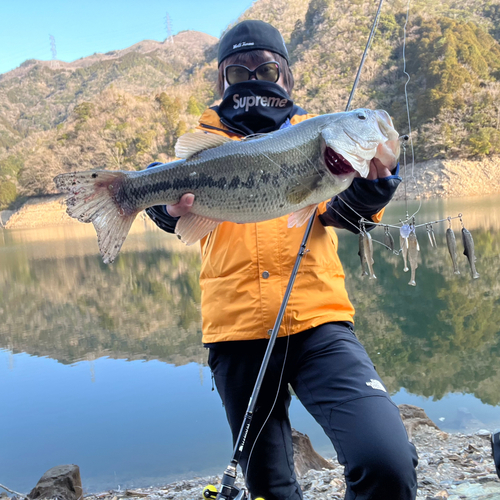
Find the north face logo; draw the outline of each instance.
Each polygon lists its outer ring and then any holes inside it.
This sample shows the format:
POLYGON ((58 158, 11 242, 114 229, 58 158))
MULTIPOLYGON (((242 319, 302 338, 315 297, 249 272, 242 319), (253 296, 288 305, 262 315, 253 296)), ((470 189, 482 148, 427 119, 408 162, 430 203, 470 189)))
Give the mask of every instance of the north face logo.
POLYGON ((381 382, 375 379, 372 379, 368 382, 366 382, 366 385, 372 387, 373 389, 380 390, 384 392, 387 392, 381 382))
POLYGON ((277 107, 282 108, 286 106, 289 99, 276 97, 258 96, 239 97, 239 94, 235 94, 233 97, 234 104, 233 108, 236 110, 240 108, 244 108, 246 112, 251 107, 260 105, 264 107, 277 107))

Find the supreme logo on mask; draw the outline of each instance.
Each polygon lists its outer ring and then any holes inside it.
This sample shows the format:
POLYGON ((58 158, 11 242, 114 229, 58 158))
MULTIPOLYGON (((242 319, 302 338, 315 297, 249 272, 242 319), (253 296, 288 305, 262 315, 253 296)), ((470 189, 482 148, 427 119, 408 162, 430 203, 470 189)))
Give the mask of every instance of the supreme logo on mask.
POLYGON ((246 112, 252 107, 257 106, 283 108, 288 104, 288 99, 276 97, 260 96, 251 96, 239 97, 239 94, 235 94, 233 97, 233 102, 235 103, 233 107, 235 110, 240 109, 245 109, 246 112))
POLYGON ((259 133, 266 133, 278 130, 283 123, 293 115, 294 103, 283 87, 275 83, 258 80, 250 80, 230 85, 226 90, 217 111, 223 124, 233 131, 246 136, 259 133))

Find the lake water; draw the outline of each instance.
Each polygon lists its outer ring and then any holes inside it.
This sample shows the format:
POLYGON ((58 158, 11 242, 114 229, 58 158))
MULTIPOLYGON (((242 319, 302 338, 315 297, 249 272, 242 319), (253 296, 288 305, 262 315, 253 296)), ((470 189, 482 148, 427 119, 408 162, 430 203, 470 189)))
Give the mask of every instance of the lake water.
MULTIPOLYGON (((198 277, 200 259, 196 248, 182 246, 176 239, 138 220, 117 261, 109 267, 101 263, 93 228, 78 224, 40 230, 0 231, 0 483, 20 492, 28 492, 46 470, 58 464, 78 463, 86 491, 154 485, 189 477, 222 473, 231 456, 230 435, 218 394, 213 390, 206 352, 201 344, 198 277)), ((500 428, 500 196, 442 201, 425 201, 416 224, 463 213, 464 223, 474 236, 479 279, 473 281, 461 249, 459 220, 452 221, 458 244, 461 276, 454 275, 444 236, 447 222, 434 226, 439 248, 431 249, 424 227, 417 231, 421 248, 416 287, 408 286, 409 273, 404 273, 402 259, 375 243, 375 281, 361 277, 357 236, 339 230, 339 252, 345 269, 348 289, 356 308, 356 330, 397 404, 406 403, 422 406, 437 425, 448 432, 500 428)), ((296 399, 291 406, 292 426, 309 435, 317 451, 328 457, 334 454, 333 447, 296 399)), ((386 213, 384 223, 396 223, 405 215, 405 206, 394 202, 386 213)), ((374 239, 383 240, 382 228, 371 233, 374 239)), ((417 206, 414 201, 409 208, 411 214, 417 206)))

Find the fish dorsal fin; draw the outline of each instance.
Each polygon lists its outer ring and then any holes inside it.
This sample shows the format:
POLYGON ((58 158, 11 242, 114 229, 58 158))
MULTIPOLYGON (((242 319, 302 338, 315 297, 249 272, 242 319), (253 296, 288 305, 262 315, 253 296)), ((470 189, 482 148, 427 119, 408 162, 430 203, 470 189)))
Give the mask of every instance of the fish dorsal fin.
POLYGON ((288 228, 296 227, 300 227, 310 219, 318 205, 314 204, 315 205, 310 205, 303 208, 291 214, 288 219, 288 228))
POLYGON ((197 242, 217 227, 221 222, 189 212, 181 217, 177 222, 175 229, 175 233, 186 245, 191 245, 197 242))
POLYGON ((175 153, 178 158, 186 159, 203 150, 217 147, 227 142, 231 141, 231 139, 220 135, 201 131, 191 132, 182 135, 177 141, 175 147, 175 153))

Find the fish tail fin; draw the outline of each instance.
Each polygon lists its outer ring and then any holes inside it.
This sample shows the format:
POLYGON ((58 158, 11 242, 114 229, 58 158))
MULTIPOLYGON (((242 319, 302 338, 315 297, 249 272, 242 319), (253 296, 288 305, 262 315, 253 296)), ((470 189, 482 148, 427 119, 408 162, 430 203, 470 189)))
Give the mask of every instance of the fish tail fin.
POLYGON ((66 200, 67 206, 67 213, 72 217, 84 223, 92 222, 97 233, 99 247, 103 262, 107 264, 113 262, 120 250, 122 245, 139 210, 127 207, 125 203, 120 204, 119 199, 123 199, 123 183, 127 176, 125 172, 100 170, 96 171, 78 172, 61 174, 54 178, 54 182, 59 190, 69 194, 66 200))

